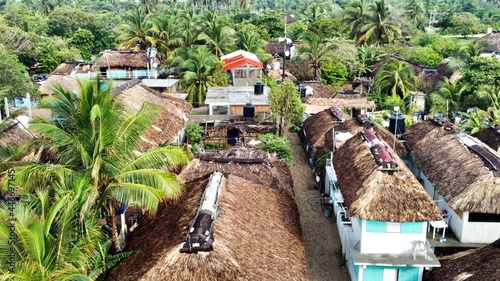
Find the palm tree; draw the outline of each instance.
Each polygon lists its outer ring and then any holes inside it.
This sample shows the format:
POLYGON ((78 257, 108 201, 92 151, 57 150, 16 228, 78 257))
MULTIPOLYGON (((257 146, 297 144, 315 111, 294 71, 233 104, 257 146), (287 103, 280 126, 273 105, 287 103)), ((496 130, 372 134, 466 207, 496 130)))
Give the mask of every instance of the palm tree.
POLYGON ((473 109, 472 113, 470 113, 460 112, 460 114, 468 118, 460 125, 460 129, 469 134, 473 134, 483 130, 484 129, 488 126, 488 122, 487 122, 490 117, 488 113, 488 112, 482 110, 478 108, 473 108, 473 109))
MULTIPOLYGON (((36 190, 35 194, 28 196, 16 204, 13 210, 15 220, 12 229, 5 224, 0 224, 0 255, 3 259, 14 249, 16 264, 13 271, 8 272, 4 262, 0 267, 0 272, 3 280, 93 280, 86 275, 91 271, 92 267, 91 259, 95 248, 106 241, 97 218, 97 213, 92 208, 94 195, 91 190, 88 176, 83 178, 67 179, 54 187, 53 193, 41 188, 36 190), (12 232, 17 238, 13 244, 9 244, 12 238, 12 232)), ((4 205, 0 209, 0 218, 3 222, 9 219, 9 208, 4 205)))
POLYGON ((500 109, 500 86, 488 85, 482 85, 484 86, 480 87, 476 93, 476 95, 479 99, 486 100, 486 106, 488 107, 488 111, 497 111, 497 113, 500 109))
POLYGON ((343 15, 342 21, 343 25, 347 27, 349 31, 349 38, 357 40, 362 34, 362 28, 365 24, 366 16, 366 6, 364 0, 358 0, 360 1, 353 2, 347 7, 343 15))
POLYGON ((157 36, 156 42, 159 49, 164 51, 166 60, 170 60, 170 55, 172 51, 181 46, 182 40, 181 35, 181 31, 177 23, 178 18, 174 15, 169 15, 161 18, 156 24, 155 32, 157 36))
POLYGON ((321 68, 322 64, 326 61, 328 53, 331 49, 331 45, 327 43, 322 43, 318 35, 311 32, 305 32, 301 37, 306 44, 299 49, 301 59, 307 60, 309 64, 313 69, 313 79, 318 82, 321 78, 321 68))
POLYGON ((195 42, 198 36, 199 28, 199 23, 198 17, 193 10, 194 9, 190 9, 182 13, 181 22, 183 45, 183 47, 191 47, 195 42))
POLYGON ((235 31, 231 28, 222 24, 215 18, 208 18, 206 22, 207 24, 205 31, 201 33, 198 37, 198 39, 204 41, 208 46, 210 50, 214 53, 217 58, 219 55, 223 55, 228 52, 234 51, 235 47, 235 44, 233 39, 235 31))
POLYGON ((188 59, 179 65, 179 70, 182 74, 181 86, 184 87, 188 95, 187 100, 196 106, 204 103, 205 95, 209 87, 215 84, 213 75, 217 61, 217 57, 209 52, 206 48, 201 46, 193 49, 191 51, 188 55, 188 59))
POLYGON ((465 99, 464 93, 467 87, 463 86, 460 86, 456 83, 451 83, 445 76, 445 80, 438 85, 438 91, 430 94, 430 99, 432 104, 430 111, 432 113, 441 112, 445 112, 449 115, 449 110, 451 110, 454 116, 461 108, 461 106, 465 99))
POLYGON ((398 61, 394 59, 389 59, 386 64, 381 67, 375 78, 374 86, 380 89, 383 94, 398 96, 404 99, 408 96, 410 91, 415 91, 417 88, 420 82, 418 77, 414 75, 413 70, 407 63, 398 61))
POLYGON ((384 0, 379 1, 375 2, 370 6, 370 11, 366 19, 364 24, 361 28, 362 34, 357 41, 358 43, 369 42, 376 42, 378 46, 384 40, 391 44, 394 40, 395 36, 401 36, 401 31, 397 23, 391 20, 389 13, 389 8, 385 4, 384 0))
POLYGON ((248 26, 243 26, 236 34, 236 44, 237 48, 256 54, 260 61, 266 61, 272 56, 265 52, 265 47, 266 41, 259 38, 259 35, 248 26))
POLYGON ((145 49, 148 45, 155 46, 156 44, 155 39, 153 35, 154 31, 154 28, 150 20, 150 16, 149 14, 143 17, 137 8, 135 11, 129 14, 125 18, 126 23, 122 32, 118 38, 119 42, 121 42, 118 47, 127 49, 134 47, 138 44, 140 44, 142 49, 145 49))
POLYGON ((249 9, 250 7, 250 0, 239 0, 239 8, 241 11, 245 11, 249 9))
POLYGON ((165 199, 177 197, 181 193, 181 188, 175 176, 170 170, 186 163, 188 159, 183 148, 167 146, 154 148, 138 156, 136 151, 140 145, 142 133, 150 127, 154 118, 158 112, 152 105, 144 104, 136 114, 127 114, 120 101, 111 97, 111 85, 98 81, 79 81, 81 92, 79 96, 59 86, 54 91, 59 101, 45 106, 63 121, 48 121, 37 119, 30 126, 41 136, 41 140, 50 146, 54 154, 56 164, 33 164, 18 173, 20 182, 28 182, 33 186, 48 181, 56 181, 65 175, 77 172, 90 176, 94 194, 97 194, 98 206, 105 212, 114 248, 117 252, 121 250, 117 232, 115 217, 115 209, 121 205, 131 205, 146 209, 152 214, 156 212, 159 202, 165 199))

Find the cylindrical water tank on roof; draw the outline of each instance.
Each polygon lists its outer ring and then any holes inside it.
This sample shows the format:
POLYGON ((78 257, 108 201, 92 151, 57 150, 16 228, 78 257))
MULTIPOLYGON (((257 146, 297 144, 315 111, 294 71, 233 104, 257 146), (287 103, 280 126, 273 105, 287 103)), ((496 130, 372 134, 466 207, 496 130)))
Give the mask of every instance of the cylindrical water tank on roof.
POLYGON ((243 106, 243 117, 253 118, 255 114, 255 110, 254 105, 250 104, 252 103, 248 103, 243 106))
POLYGON ((404 116, 400 113, 398 111, 397 115, 396 113, 392 114, 389 118, 389 131, 393 134, 400 135, 398 134, 403 134, 405 131, 405 120, 404 116))
POLYGON ((256 82, 254 85, 254 94, 256 95, 260 95, 264 94, 264 85, 260 82, 256 82))

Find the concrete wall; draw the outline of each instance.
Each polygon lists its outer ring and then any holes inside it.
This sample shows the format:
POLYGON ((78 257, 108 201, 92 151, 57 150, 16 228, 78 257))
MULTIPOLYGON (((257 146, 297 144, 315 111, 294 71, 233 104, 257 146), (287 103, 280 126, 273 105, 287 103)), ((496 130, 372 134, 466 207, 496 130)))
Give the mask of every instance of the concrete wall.
POLYGON ((399 233, 377 232, 369 232, 368 224, 373 221, 363 220, 361 230, 361 245, 360 252, 363 253, 395 253, 393 254, 408 252, 412 250, 414 244, 411 242, 418 241, 426 241, 427 222, 420 225, 420 233, 399 233))

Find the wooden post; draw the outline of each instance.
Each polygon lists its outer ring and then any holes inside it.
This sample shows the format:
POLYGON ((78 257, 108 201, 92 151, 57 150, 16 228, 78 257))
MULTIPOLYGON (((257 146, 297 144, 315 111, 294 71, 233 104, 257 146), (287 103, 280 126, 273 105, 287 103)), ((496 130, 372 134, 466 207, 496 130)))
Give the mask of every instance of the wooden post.
POLYGON ((28 116, 30 120, 32 117, 32 109, 30 95, 29 93, 26 93, 26 96, 28 108, 28 116))
POLYGON ((5 109, 5 113, 7 118, 8 117, 10 116, 8 104, 8 100, 7 97, 4 97, 5 109))

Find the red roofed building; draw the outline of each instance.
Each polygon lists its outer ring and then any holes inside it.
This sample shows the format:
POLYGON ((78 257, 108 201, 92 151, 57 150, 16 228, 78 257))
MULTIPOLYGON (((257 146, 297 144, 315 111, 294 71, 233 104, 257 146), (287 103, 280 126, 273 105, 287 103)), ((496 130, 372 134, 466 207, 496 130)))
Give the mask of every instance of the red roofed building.
POLYGON ((221 60, 225 62, 224 71, 227 71, 229 73, 229 77, 230 83, 234 86, 243 86, 252 85, 256 82, 260 81, 260 77, 263 66, 262 64, 255 54, 247 52, 242 50, 239 50, 234 52, 227 55, 221 57, 221 60))

